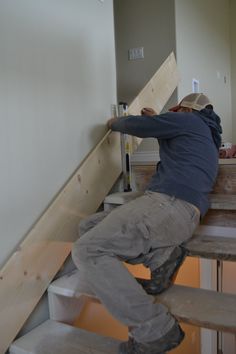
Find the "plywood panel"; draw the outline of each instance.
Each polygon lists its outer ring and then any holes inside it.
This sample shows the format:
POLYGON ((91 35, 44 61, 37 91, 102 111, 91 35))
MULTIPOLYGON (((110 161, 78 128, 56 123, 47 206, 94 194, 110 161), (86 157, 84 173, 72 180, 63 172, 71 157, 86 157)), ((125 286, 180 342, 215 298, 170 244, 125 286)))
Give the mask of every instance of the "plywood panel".
MULTIPOLYGON (((89 214, 95 212, 106 196, 121 172, 120 137, 118 133, 113 133, 109 131, 98 144, 84 160, 81 165, 54 201, 34 226, 25 239, 0 272, 0 354, 4 353, 40 299, 49 284, 70 252, 71 244, 77 237, 76 231, 79 220, 89 214), (14 306, 14 315, 12 310, 14 306)), ((151 84, 145 87, 130 107, 130 113, 139 114, 140 105, 150 105, 159 111, 163 108, 178 83, 178 77, 176 63, 172 53, 151 80, 151 84), (151 99, 149 97, 152 91, 151 99)))

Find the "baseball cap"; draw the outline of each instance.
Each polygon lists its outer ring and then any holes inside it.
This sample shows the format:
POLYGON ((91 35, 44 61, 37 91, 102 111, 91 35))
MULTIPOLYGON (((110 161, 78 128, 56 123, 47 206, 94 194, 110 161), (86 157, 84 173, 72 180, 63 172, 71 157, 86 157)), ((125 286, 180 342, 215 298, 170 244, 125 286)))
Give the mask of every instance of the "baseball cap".
POLYGON ((183 98, 181 102, 176 106, 171 108, 170 111, 174 111, 173 112, 177 111, 180 107, 184 107, 193 109, 199 111, 205 108, 209 105, 213 106, 211 102, 207 96, 202 93, 191 93, 183 98))

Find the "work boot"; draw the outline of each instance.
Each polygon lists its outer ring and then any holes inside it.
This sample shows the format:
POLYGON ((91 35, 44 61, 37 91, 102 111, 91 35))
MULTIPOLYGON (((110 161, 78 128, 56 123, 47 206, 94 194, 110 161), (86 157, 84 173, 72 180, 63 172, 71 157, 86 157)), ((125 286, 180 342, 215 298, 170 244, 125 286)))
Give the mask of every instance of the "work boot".
POLYGON ((173 251, 170 256, 168 260, 158 268, 151 272, 151 280, 146 279, 136 278, 139 283, 140 283, 147 293, 152 295, 156 295, 161 293, 171 286, 171 285, 175 280, 179 269, 185 258, 187 254, 187 250, 181 246, 177 246, 173 251))
POLYGON ((119 354, 165 354, 179 345, 183 340, 185 335, 177 321, 176 321, 174 325, 169 332, 161 338, 157 340, 152 342, 142 343, 136 342, 133 338, 129 338, 128 342, 124 342, 120 344, 119 349, 119 354))

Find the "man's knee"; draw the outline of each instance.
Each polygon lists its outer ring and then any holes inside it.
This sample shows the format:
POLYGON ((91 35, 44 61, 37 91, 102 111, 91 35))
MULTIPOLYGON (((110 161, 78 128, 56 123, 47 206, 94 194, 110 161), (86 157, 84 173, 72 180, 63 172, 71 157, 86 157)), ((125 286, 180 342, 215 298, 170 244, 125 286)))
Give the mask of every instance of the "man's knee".
POLYGON ((78 226, 78 231, 79 237, 83 236, 86 233, 93 228, 103 220, 110 212, 111 211, 102 211, 91 215, 88 217, 80 221, 79 225, 78 226))

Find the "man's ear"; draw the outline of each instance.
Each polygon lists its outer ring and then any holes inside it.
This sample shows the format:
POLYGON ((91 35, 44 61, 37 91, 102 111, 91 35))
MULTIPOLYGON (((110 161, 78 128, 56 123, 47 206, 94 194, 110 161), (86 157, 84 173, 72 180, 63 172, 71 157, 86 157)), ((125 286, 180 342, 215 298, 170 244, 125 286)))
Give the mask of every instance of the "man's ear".
POLYGON ((185 111, 191 113, 193 111, 192 108, 185 107, 187 108, 184 108, 187 110, 185 111))

